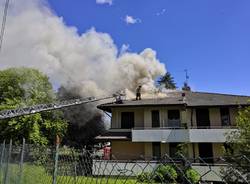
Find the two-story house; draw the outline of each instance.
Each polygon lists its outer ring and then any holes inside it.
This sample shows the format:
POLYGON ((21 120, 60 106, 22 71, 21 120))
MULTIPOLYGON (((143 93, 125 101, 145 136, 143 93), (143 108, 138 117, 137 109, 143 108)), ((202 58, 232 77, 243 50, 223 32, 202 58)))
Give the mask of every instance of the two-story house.
POLYGON ((250 96, 244 96, 210 93, 186 91, 169 92, 165 98, 160 98, 136 100, 125 100, 121 102, 110 103, 99 105, 98 108, 107 112, 112 113, 111 126, 110 130, 105 134, 96 138, 111 142, 112 154, 115 158, 121 160, 149 158, 158 158, 166 154, 174 156, 177 150, 177 145, 184 142, 187 148, 187 153, 189 158, 211 158, 205 160, 208 162, 213 162, 213 158, 220 157, 223 153, 223 145, 226 140, 225 134, 235 130, 237 112, 239 108, 249 105, 250 96))

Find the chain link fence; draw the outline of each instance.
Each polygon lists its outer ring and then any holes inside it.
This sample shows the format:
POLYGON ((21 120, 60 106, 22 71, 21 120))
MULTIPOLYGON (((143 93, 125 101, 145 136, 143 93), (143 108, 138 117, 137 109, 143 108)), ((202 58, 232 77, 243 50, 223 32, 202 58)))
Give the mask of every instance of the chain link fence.
MULTIPOLYGON (((208 158, 201 158, 189 159, 180 154, 176 158, 172 158, 167 155, 160 159, 156 160, 142 157, 136 160, 118 160, 111 156, 111 158, 104 160, 102 156, 98 155, 95 150, 77 149, 69 148, 65 146, 39 146, 26 144, 24 140, 22 145, 13 145, 11 141, 7 143, 3 142, 0 147, 0 183, 5 184, 93 184, 118 184, 151 183, 183 183, 187 184, 196 183, 209 183, 213 182, 220 183, 250 183, 248 174, 242 174, 239 169, 232 164, 228 163, 225 157, 213 159, 213 163, 207 163, 208 158)), ((245 156, 241 156, 245 163, 244 167, 250 167, 250 159, 245 156)))

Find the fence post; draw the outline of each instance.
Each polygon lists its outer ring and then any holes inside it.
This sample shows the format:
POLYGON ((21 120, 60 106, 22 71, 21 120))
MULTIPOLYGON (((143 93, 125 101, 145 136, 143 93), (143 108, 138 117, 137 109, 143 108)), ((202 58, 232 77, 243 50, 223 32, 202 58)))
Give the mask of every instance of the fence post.
POLYGON ((1 147, 1 152, 0 165, 0 181, 2 181, 3 177, 2 179, 3 175, 2 168, 3 164, 3 160, 5 153, 4 155, 5 151, 5 140, 4 140, 1 147))
POLYGON ((19 180, 19 184, 23 183, 22 182, 23 167, 23 163, 25 148, 25 138, 23 138, 22 149, 21 151, 20 164, 19 178, 18 182, 19 180))
POLYGON ((4 177, 4 181, 3 184, 7 184, 8 182, 9 168, 9 164, 11 156, 12 146, 12 138, 9 143, 9 147, 8 154, 7 158, 6 169, 4 177))
POLYGON ((56 136, 56 149, 54 161, 54 166, 53 177, 52 184, 56 184, 57 172, 58 168, 58 164, 59 150, 60 141, 59 136, 56 136))

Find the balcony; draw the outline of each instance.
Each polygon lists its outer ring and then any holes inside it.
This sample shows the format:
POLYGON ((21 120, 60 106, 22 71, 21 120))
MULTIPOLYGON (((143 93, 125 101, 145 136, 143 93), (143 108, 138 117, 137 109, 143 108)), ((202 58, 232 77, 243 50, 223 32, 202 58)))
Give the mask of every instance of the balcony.
POLYGON ((131 140, 131 129, 111 129, 105 132, 101 135, 94 138, 98 141, 102 141, 119 140, 131 140))
POLYGON ((164 142, 162 143, 169 142, 185 142, 196 143, 201 142, 206 143, 224 143, 226 140, 226 134, 231 132, 233 131, 237 131, 234 126, 234 128, 224 127, 219 126, 217 127, 199 127, 199 129, 195 128, 190 128, 186 129, 178 127, 178 128, 169 127, 157 128, 136 128, 132 130, 132 142, 164 142))

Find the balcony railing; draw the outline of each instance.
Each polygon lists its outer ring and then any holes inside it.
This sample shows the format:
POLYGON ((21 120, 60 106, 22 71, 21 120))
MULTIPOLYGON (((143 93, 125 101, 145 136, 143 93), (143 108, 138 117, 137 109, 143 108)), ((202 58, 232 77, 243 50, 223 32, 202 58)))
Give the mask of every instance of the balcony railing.
POLYGON ((156 129, 154 130, 160 129, 164 130, 165 129, 235 129, 238 127, 234 126, 169 126, 165 127, 135 127, 131 129, 138 130, 151 130, 156 129))
POLYGON ((155 128, 147 127, 137 127, 132 129, 132 141, 135 142, 194 142, 192 143, 207 142, 222 143, 226 142, 226 137, 225 135, 234 131, 237 131, 236 127, 230 126, 231 127, 214 126, 210 126, 208 127, 157 127, 159 128, 153 127, 155 128))

